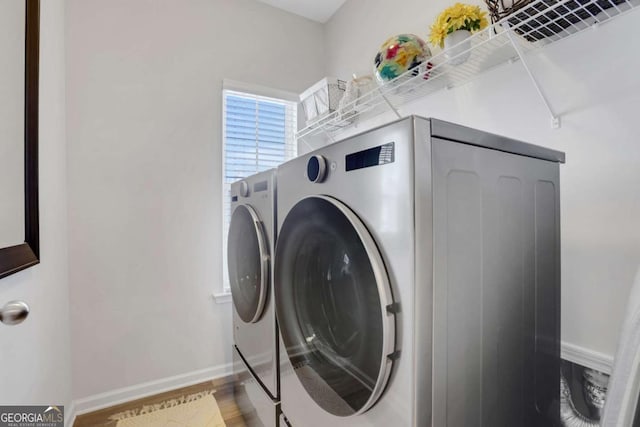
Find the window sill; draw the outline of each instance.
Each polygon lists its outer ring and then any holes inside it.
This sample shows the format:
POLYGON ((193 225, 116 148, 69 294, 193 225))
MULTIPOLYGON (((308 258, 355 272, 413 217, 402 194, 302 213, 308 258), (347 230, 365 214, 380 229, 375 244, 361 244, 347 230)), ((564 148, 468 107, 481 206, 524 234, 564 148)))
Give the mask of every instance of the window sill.
POLYGON ((216 304, 226 304, 231 302, 232 300, 231 292, 227 291, 220 293, 216 293, 212 295, 214 300, 216 304))

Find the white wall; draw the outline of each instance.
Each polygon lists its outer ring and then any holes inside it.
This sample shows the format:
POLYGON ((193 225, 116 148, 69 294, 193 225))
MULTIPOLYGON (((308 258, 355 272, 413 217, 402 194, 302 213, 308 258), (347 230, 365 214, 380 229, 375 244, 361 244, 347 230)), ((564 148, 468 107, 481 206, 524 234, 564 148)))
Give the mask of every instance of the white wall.
POLYGON ((320 25, 251 0, 181 0, 131 1, 69 0, 67 6, 67 106, 71 305, 74 393, 77 398, 216 366, 231 362, 231 304, 215 305, 210 296, 221 287, 221 85, 224 77, 298 93, 324 75, 323 33, 320 25))
POLYGON ((0 401, 3 405, 12 404, 62 404, 68 406, 71 401, 71 376, 69 326, 67 251, 67 222, 65 120, 64 6, 63 0, 49 0, 41 2, 40 89, 40 147, 39 151, 40 169, 40 220, 41 264, 0 280, 0 306, 13 299, 23 300, 31 306, 31 313, 22 325, 10 327, 0 324, 0 360, 2 385, 0 389, 0 401))
MULTIPOLYGON (((534 55, 531 62, 554 107, 562 116, 562 129, 551 130, 549 117, 520 64, 506 65, 483 76, 472 83, 413 103, 401 112, 435 117, 520 139, 566 152, 567 164, 561 167, 562 249, 562 337, 566 343, 609 356, 614 354, 629 289, 640 260, 640 147, 637 136, 638 110, 640 103, 640 58, 628 49, 640 39, 640 28, 636 25, 640 11, 635 12, 571 39, 562 41, 534 55)), ((348 0, 325 27, 325 40, 327 48, 328 74, 346 78, 354 72, 370 71, 377 48, 388 36, 403 32, 412 32, 426 39, 430 24, 439 12, 452 2, 445 0, 432 1, 406 0, 399 8, 392 2, 380 0, 348 0)))

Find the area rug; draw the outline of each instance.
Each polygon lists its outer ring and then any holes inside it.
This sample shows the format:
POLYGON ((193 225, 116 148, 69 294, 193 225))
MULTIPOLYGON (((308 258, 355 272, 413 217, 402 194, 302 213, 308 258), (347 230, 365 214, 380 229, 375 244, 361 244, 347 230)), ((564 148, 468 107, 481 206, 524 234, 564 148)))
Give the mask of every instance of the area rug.
POLYGON ((210 391, 173 399, 155 405, 146 405, 141 408, 120 413, 111 416, 110 420, 117 420, 116 427, 226 427, 216 400, 210 391))

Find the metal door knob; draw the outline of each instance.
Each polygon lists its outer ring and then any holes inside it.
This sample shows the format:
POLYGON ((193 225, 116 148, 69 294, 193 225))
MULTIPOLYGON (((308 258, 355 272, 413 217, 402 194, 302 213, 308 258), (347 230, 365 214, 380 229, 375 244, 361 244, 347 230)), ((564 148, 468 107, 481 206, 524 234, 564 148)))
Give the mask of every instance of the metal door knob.
POLYGON ((0 322, 1 322, 7 325, 16 325, 22 323, 27 317, 29 313, 29 306, 25 302, 19 301, 10 301, 5 306, 0 309, 0 322))

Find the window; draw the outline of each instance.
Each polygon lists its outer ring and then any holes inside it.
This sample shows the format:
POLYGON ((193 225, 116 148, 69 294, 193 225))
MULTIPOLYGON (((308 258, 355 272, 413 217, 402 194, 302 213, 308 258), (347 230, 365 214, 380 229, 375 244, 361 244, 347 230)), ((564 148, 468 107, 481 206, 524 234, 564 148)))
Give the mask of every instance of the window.
MULTIPOLYGON (((223 256, 224 292, 229 293, 226 251, 228 230, 230 219, 230 187, 233 182, 257 173, 273 168, 297 155, 297 148, 295 140, 295 132, 297 128, 297 102, 259 95, 242 91, 223 89, 223 96, 223 213, 223 256)), ((264 92, 263 89, 255 92, 264 92)))

